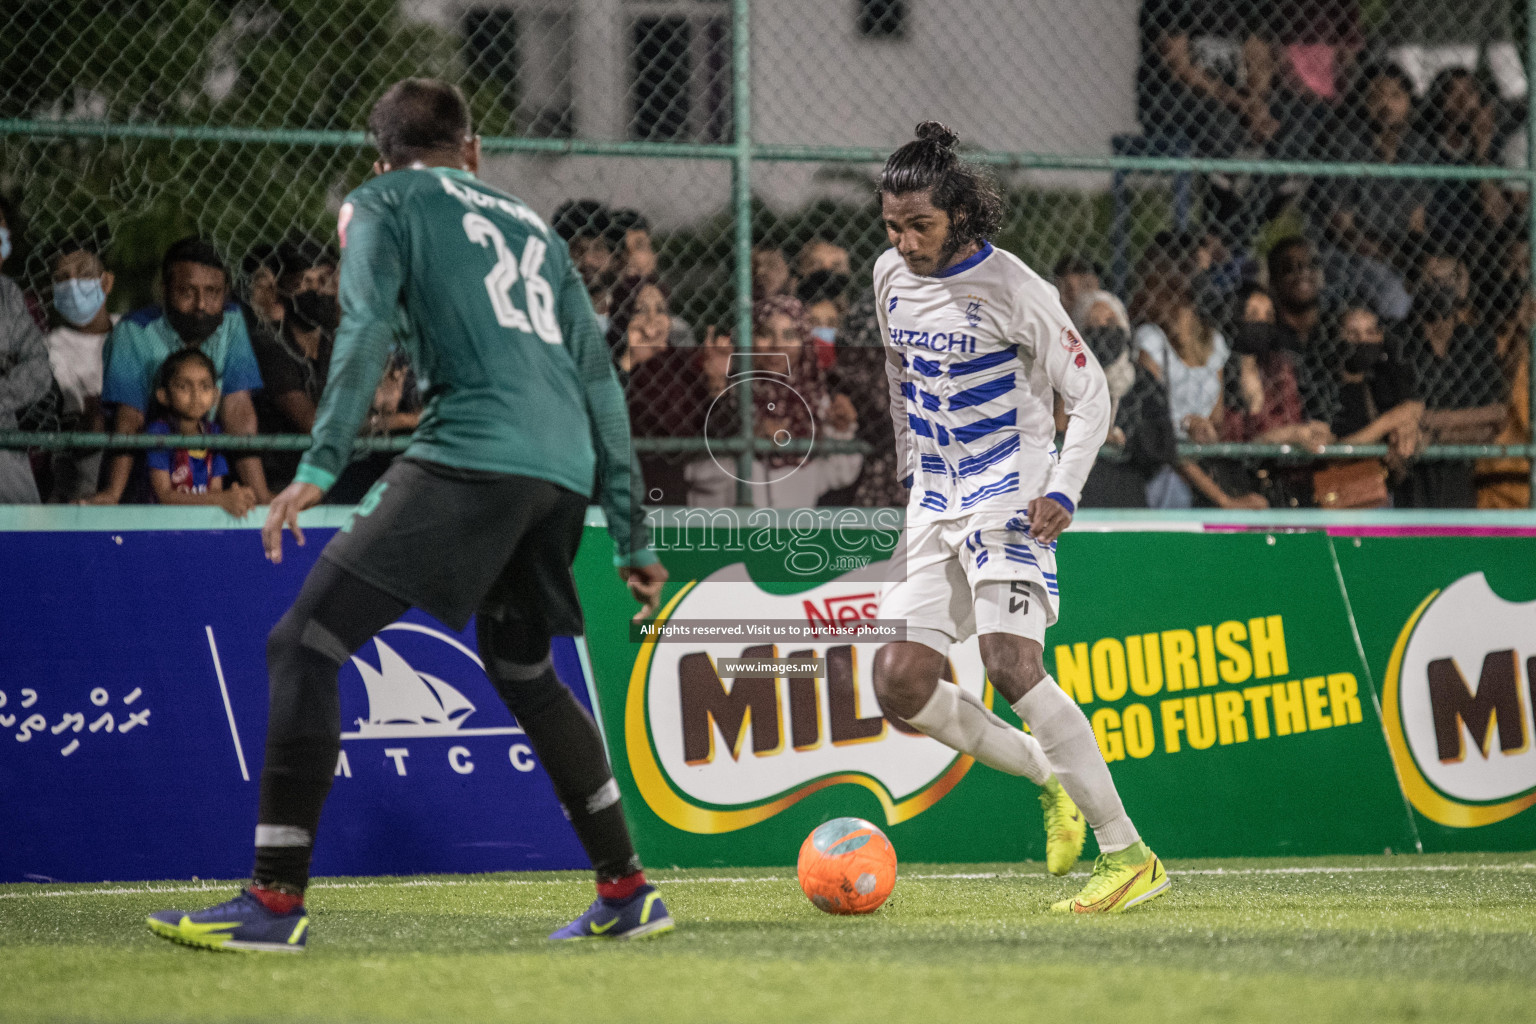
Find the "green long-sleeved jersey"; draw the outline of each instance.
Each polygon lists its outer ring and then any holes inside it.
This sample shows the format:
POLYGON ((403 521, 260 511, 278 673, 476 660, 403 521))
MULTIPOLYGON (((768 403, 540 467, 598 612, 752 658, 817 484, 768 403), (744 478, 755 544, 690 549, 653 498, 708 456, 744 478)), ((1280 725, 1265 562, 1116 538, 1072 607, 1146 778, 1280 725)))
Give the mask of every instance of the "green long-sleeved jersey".
POLYGON ((396 170, 373 179, 347 195, 339 220, 341 321, 312 436, 296 478, 328 490, 345 466, 392 347, 400 340, 412 359, 425 402, 422 417, 405 455, 455 467, 531 476, 587 495, 597 469, 598 495, 616 545, 616 564, 634 566, 655 562, 632 485, 637 483, 624 398, 587 294, 562 240, 524 203, 487 185, 466 171, 437 167, 396 170))

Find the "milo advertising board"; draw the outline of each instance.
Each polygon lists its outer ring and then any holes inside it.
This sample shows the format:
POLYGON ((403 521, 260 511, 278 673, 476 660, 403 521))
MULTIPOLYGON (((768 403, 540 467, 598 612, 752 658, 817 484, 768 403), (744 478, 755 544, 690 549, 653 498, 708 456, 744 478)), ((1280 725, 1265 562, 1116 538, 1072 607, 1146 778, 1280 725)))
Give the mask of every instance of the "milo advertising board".
MULTIPOLYGON (((641 642, 625 696, 623 744, 635 784, 648 807, 669 826, 702 836, 732 833, 771 819, 813 793, 839 786, 862 788, 880 804, 880 819, 892 824, 914 819, 948 795, 973 767, 970 759, 882 714, 874 694, 871 667, 878 642, 857 642, 866 634, 861 625, 875 620, 876 587, 865 570, 795 594, 764 593, 739 562, 680 588, 641 642), (753 643, 753 631, 803 637, 787 643, 753 643), (722 666, 734 660, 747 662, 748 673, 721 678, 722 666), (749 664, 783 656, 790 669, 749 664)), ((975 639, 952 650, 943 675, 987 702, 991 698, 975 639)))
MULTIPOLYGON (((1027 781, 999 775, 883 714, 873 690, 872 661, 881 643, 900 638, 900 629, 877 620, 876 597, 891 571, 898 513, 883 530, 810 529, 797 522, 721 540, 713 523, 668 538, 663 555, 673 575, 661 612, 650 625, 626 625, 635 605, 618 583, 590 583, 606 559, 606 544, 582 548, 595 570, 581 577, 587 608, 589 650, 602 722, 642 853, 654 864, 789 864, 808 830, 830 817, 850 814, 876 821, 905 837, 904 857, 984 860, 1044 855, 1036 790, 1027 781)), ((943 676, 1009 715, 987 684, 975 639, 950 650, 943 676)))
POLYGON ((1330 538, 1320 533, 1200 534, 1101 533, 1067 537, 1061 544, 1063 617, 1046 638, 1056 677, 1087 713, 1128 808, 1142 831, 1172 856, 1353 853, 1415 850, 1415 841, 1386 747, 1383 729, 1330 554, 1330 538), (1075 572, 1068 600, 1068 561, 1075 572))
MULTIPOLYGON (((1409 700, 1385 690, 1393 648, 1433 584, 1400 611, 1376 599, 1373 572, 1351 541, 1316 532, 1261 533, 1082 532, 1068 533, 1058 549, 1063 616, 1046 637, 1047 666, 1088 717, 1130 811, 1144 834, 1169 856, 1409 852, 1423 848, 1487 848, 1536 840, 1525 806, 1536 801, 1536 754, 1529 755, 1529 675, 1519 645, 1448 626, 1463 644, 1489 643, 1488 651, 1436 653, 1406 641, 1398 675, 1422 671, 1424 682, 1409 700), (1430 798, 1417 799, 1398 747, 1432 752, 1423 792, 1482 809, 1472 816, 1509 832, 1478 837, 1457 821, 1424 829, 1430 798), (1490 755, 1504 759, 1497 781, 1444 767, 1435 723, 1459 714, 1462 764, 1490 755), (1463 666, 1459 691, 1439 664, 1448 658, 1463 666), (1363 599, 1377 618, 1355 620, 1363 599)), ((840 814, 866 817, 886 827, 908 860, 1011 860, 1044 856, 1033 785, 980 765, 882 715, 871 682, 872 655, 899 625, 878 620, 879 587, 897 573, 893 530, 871 530, 855 568, 840 554, 851 535, 805 529, 793 534, 817 573, 788 573, 769 530, 756 548, 706 544, 702 527, 679 535, 665 557, 673 575, 660 616, 645 629, 617 630, 633 607, 619 585, 586 586, 591 657, 602 719, 642 852, 655 864, 784 864, 813 825, 840 814)), ((974 640, 950 651, 945 675, 1016 722, 988 685, 974 640)), ((1381 554, 1401 568, 1425 539, 1412 537, 1381 554)), ((1431 601, 1413 628, 1437 622, 1431 601)))
POLYGON ((1390 752, 1426 850, 1515 850, 1536 847, 1536 752, 1532 748, 1536 692, 1536 552, 1528 538, 1359 537, 1335 542, 1374 677, 1379 680, 1384 721, 1390 752))
MULTIPOLYGON (((1045 638, 1046 665, 1086 715, 1133 818, 1161 854, 1175 856, 1533 850, 1536 837, 1536 517, 1256 514, 1243 523, 1088 512, 1059 543, 1062 616, 1045 638)), ((1004 861, 1044 857, 1040 812, 1032 784, 980 765, 884 716, 873 691, 873 658, 905 625, 879 619, 879 591, 902 574, 899 510, 667 511, 655 535, 671 574, 660 615, 643 624, 611 564, 611 541, 594 515, 575 566, 587 613, 587 641, 556 644, 557 672, 598 715, 642 854, 655 866, 789 865, 811 828, 835 816, 863 816, 887 829, 905 861, 1004 861)), ((293 598, 320 545, 297 550, 278 568, 261 561, 253 527, 231 528, 221 511, 53 508, 22 508, 0 529, 1 601, 14 638, 0 696, 0 789, 22 795, 1 805, 0 877, 87 880, 229 875, 248 867, 249 819, 210 810, 253 806, 267 702, 264 633, 293 598), (36 599, 62 569, 98 585, 65 603, 36 599), (187 558, 230 571, 170 580, 187 558), (186 598, 170 605, 135 598, 172 589, 186 598)), ((573 868, 584 860, 533 750, 481 671, 472 639, 413 611, 366 643, 340 674, 344 735, 326 820, 342 840, 317 853, 316 871, 347 874, 573 868)), ((971 640, 950 650, 942 675, 1012 722, 971 640)), ((320 539, 348 513, 309 512, 320 539)))

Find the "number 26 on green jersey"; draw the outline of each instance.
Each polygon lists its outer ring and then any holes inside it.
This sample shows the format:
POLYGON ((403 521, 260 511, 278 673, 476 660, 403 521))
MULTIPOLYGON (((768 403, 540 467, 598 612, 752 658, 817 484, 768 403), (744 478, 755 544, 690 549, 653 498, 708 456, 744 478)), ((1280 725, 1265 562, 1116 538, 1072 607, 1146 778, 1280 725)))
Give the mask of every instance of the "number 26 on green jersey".
POLYGON ((500 229, 489 219, 478 213, 471 212, 464 215, 462 225, 470 242, 492 249, 498 259, 484 281, 498 323, 504 327, 535 334, 548 344, 561 344, 563 339, 555 313, 553 290, 540 273, 548 245, 533 234, 528 237, 520 261, 513 256, 500 229), (511 293, 520 276, 523 281, 527 313, 515 306, 511 293))

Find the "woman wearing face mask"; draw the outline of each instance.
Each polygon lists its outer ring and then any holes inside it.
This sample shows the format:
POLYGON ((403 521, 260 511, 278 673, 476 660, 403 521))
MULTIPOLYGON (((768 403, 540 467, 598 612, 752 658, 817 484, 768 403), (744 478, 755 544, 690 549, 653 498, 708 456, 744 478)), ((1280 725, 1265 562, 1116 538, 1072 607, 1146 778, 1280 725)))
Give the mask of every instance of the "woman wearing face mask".
MULTIPOLYGON (((1335 440, 1328 423, 1306 419, 1299 386, 1295 354, 1281 345, 1275 330, 1275 306, 1268 293, 1259 285, 1250 283, 1241 288, 1235 299, 1234 355, 1228 378, 1228 404, 1221 425, 1222 440, 1241 443, 1287 444, 1315 450, 1335 440)), ((1242 470, 1241 484, 1249 490, 1258 482, 1275 506, 1296 507, 1312 505, 1312 468, 1264 464, 1252 479, 1242 470)), ((1239 482, 1236 472, 1229 479, 1239 482)))
POLYGON ((1176 445, 1165 389, 1160 381, 1132 357, 1130 323, 1124 306, 1114 294, 1099 289, 1080 294, 1072 318, 1104 370, 1112 402, 1112 426, 1106 444, 1119 447, 1102 449, 1083 490, 1083 506, 1126 508, 1147 507, 1147 483, 1177 460, 1176 445))
POLYGON ((1237 318, 1233 341, 1236 358, 1235 402, 1227 411, 1221 431, 1226 441, 1297 445, 1314 449, 1334 440, 1328 423, 1305 419, 1292 354, 1277 343, 1274 330, 1275 314, 1273 302, 1261 286, 1252 283, 1241 289, 1235 301, 1237 318))
MULTIPOLYGON (((1129 344, 1131 331, 1128 315, 1123 303, 1110 292, 1095 289, 1079 294, 1072 311, 1073 320, 1099 360, 1109 386, 1113 421, 1120 399, 1131 389, 1135 376, 1135 360, 1129 344)), ((1115 435, 1113 427, 1107 443, 1124 444, 1124 437, 1115 435)))
POLYGON ((1416 384, 1412 367, 1405 362, 1395 340, 1389 343, 1379 317, 1372 310, 1356 305, 1345 310, 1341 316, 1339 334, 1346 346, 1340 377, 1340 412, 1334 423, 1335 432, 1345 444, 1389 443, 1391 449, 1388 460, 1396 476, 1422 445, 1420 422, 1425 408, 1415 396, 1416 384))
MULTIPOLYGON (((253 347, 265 387, 256 400, 260 433, 309 433, 313 427, 318 403, 328 375, 332 346, 340 318, 335 260, 316 242, 285 243, 277 252, 276 296, 284 314, 272 327, 253 338, 253 347)), ((281 488, 291 481, 302 453, 295 451, 276 451, 263 454, 263 463, 270 488, 281 488)))
MULTIPOLYGON (((114 275, 106 270, 98 254, 80 246, 60 253, 53 263, 53 304, 62 322, 46 335, 50 364, 62 398, 61 430, 100 432, 105 426, 100 401, 103 379, 103 353, 105 341, 118 317, 107 312, 107 298, 113 289, 114 275)), ((85 499, 96 492, 103 453, 74 450, 55 452, 51 457, 53 483, 48 501, 70 503, 85 499)))
POLYGON ((819 367, 824 371, 832 369, 837 361, 837 348, 838 336, 843 327, 848 305, 846 294, 849 282, 848 275, 828 270, 816 270, 803 279, 798 286, 797 295, 803 307, 806 324, 811 341, 814 346, 819 367))

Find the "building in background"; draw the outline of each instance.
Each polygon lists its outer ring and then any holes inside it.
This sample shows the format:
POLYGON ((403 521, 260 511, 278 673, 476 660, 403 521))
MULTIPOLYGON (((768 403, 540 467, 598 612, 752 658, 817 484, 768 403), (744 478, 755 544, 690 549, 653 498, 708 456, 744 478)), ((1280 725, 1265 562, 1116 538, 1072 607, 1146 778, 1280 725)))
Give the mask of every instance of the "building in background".
MULTIPOLYGON (((1032 3, 933 3, 920 0, 770 0, 752 5, 752 133, 760 145, 896 147, 926 118, 945 120, 971 145, 997 150, 1105 155, 1112 135, 1135 130, 1136 0, 1038 0, 1032 3)), ((726 0, 480 0, 405 0, 406 15, 461 35, 471 71, 501 84, 522 133, 537 137, 723 144, 733 139, 731 4, 726 0)), ((731 170, 729 163, 519 154, 489 158, 483 176, 515 192, 546 213, 572 195, 594 195, 616 205, 642 207, 659 227, 681 226, 728 208, 731 170)), ((816 163, 762 162, 753 169, 753 192, 777 208, 795 208, 817 197, 862 198, 869 193, 857 176, 823 174, 816 163)), ((1104 188, 1103 174, 1051 174, 1052 182, 1104 188)))

